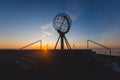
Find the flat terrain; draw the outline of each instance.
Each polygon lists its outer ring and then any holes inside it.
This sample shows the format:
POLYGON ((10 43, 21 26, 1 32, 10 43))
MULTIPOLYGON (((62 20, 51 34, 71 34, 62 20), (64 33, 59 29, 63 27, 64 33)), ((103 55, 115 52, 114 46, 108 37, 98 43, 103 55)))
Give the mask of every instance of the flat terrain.
POLYGON ((25 50, 20 52, 16 50, 0 50, 0 80, 81 80, 79 79, 85 80, 89 80, 87 79, 94 80, 120 80, 120 73, 118 72, 113 71, 111 67, 109 66, 104 65, 107 64, 111 63, 111 60, 109 59, 105 60, 104 58, 99 55, 97 55, 91 50, 80 50, 66 51, 68 50, 62 51, 58 51, 60 50, 54 51, 51 50, 47 51, 29 50, 25 50))

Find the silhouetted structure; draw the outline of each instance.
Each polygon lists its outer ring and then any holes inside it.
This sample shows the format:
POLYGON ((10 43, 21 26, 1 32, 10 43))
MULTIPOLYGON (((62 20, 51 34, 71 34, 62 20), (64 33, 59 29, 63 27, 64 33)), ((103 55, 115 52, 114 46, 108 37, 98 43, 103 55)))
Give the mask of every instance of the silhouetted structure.
POLYGON ((68 17, 68 15, 64 13, 59 13, 61 14, 56 15, 53 21, 53 25, 55 29, 56 29, 60 36, 59 37, 56 44, 54 49, 56 49, 58 43, 60 38, 61 38, 61 50, 64 50, 64 39, 66 44, 66 45, 68 49, 71 49, 71 47, 68 41, 67 42, 67 37, 66 39, 65 34, 69 32, 71 24, 71 19, 69 15, 68 17))

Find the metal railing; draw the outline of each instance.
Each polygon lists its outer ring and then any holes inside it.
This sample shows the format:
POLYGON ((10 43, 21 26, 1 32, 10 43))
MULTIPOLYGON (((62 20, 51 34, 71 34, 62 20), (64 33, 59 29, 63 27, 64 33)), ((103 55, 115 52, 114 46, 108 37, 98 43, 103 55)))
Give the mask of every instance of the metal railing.
POLYGON ((40 42, 40 51, 42 48, 42 40, 37 40, 39 41, 36 41, 27 45, 24 46, 19 49, 20 50, 21 50, 34 44, 40 42))
POLYGON ((92 40, 89 40, 88 38, 87 43, 87 49, 89 49, 89 42, 91 42, 104 48, 108 50, 109 51, 109 55, 111 55, 111 49, 107 47, 96 42, 92 40))

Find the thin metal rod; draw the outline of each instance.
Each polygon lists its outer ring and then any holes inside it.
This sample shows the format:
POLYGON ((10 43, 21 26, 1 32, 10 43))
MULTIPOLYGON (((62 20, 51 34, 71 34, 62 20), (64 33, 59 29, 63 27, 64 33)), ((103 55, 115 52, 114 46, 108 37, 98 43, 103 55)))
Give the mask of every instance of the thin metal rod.
POLYGON ((40 42, 40 50, 42 50, 42 39, 40 42))
POLYGON ((38 42, 41 42, 40 44, 40 48, 42 48, 42 44, 42 40, 37 40, 39 41, 36 41, 32 43, 22 47, 23 48, 18 49, 21 50, 34 44, 38 42))
POLYGON ((64 36, 61 36, 61 50, 64 50, 64 36))
POLYGON ((105 48, 109 50, 110 52, 110 56, 111 54, 111 49, 107 47, 96 42, 88 39, 87 42, 87 48, 89 48, 89 42, 88 44, 89 41, 96 44, 105 48))
POLYGON ((60 35, 54 48, 54 50, 55 50, 59 41, 60 37, 60 35))
POLYGON ((67 42, 67 38, 66 41, 68 45, 70 50, 71 50, 71 47, 68 41, 67 42))
POLYGON ((89 41, 87 39, 87 49, 89 49, 89 41))
POLYGON ((65 42, 68 49, 69 49, 69 46, 65 38, 65 42))
POLYGON ((48 51, 48 43, 46 46, 46 47, 48 51))
POLYGON ((69 50, 70 49, 71 51, 71 47, 68 41, 66 40, 68 39, 64 36, 66 44, 69 50))

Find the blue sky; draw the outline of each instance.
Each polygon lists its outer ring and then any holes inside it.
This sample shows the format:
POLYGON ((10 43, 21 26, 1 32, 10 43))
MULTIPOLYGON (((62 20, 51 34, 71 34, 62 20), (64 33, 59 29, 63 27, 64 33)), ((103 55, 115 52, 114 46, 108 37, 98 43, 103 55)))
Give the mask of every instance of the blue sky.
POLYGON ((43 40, 43 44, 55 45, 56 42, 58 37, 58 34, 53 27, 52 23, 54 18, 57 14, 62 12, 66 13, 71 16, 72 20, 72 25, 69 33, 66 34, 67 37, 71 45, 74 44, 78 47, 81 48, 86 48, 86 41, 87 39, 91 39, 103 44, 112 48, 120 48, 120 36, 119 38, 120 30, 120 2, 119 0, 0 0, 0 48, 19 48, 25 45, 35 41, 41 39, 43 40))

